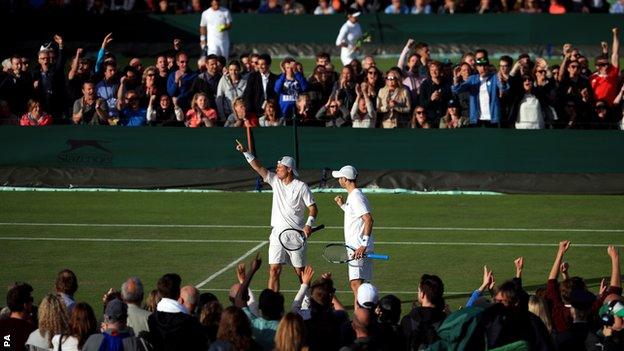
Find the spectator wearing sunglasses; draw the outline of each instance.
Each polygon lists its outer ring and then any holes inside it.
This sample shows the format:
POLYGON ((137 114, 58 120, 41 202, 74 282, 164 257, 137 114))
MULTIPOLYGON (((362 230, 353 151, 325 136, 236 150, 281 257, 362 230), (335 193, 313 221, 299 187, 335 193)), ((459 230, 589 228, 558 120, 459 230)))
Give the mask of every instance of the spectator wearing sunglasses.
POLYGON ((411 104, 409 94, 406 88, 405 89, 401 83, 400 73, 395 69, 390 69, 386 75, 386 84, 379 92, 377 99, 377 112, 383 128, 388 128, 407 127, 409 122, 409 113, 411 110, 411 104))
POLYGON ((590 81, 596 100, 605 100, 611 107, 618 93, 619 73, 619 35, 618 28, 613 28, 612 31, 613 36, 612 41, 612 51, 610 61, 607 54, 602 54, 595 58, 596 72, 590 76, 590 81))

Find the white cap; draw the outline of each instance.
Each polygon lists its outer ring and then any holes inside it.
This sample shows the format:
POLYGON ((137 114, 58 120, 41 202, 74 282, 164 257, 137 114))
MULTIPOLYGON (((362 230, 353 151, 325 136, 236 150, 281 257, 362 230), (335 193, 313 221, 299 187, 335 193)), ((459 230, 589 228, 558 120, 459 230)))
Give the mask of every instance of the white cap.
POLYGON ((350 165, 346 165, 339 170, 337 171, 332 171, 332 177, 336 178, 340 178, 343 177, 349 180, 354 180, 356 179, 358 174, 356 169, 350 165))
POLYGON ((294 158, 293 158, 289 156, 283 156, 278 162, 278 163, 291 169, 292 172, 295 177, 298 177, 299 175, 296 169, 296 164, 294 158))
POLYGON ((368 309, 373 309, 377 305, 378 301, 378 292, 376 287, 369 283, 364 283, 359 286, 357 293, 357 302, 360 307, 368 309))

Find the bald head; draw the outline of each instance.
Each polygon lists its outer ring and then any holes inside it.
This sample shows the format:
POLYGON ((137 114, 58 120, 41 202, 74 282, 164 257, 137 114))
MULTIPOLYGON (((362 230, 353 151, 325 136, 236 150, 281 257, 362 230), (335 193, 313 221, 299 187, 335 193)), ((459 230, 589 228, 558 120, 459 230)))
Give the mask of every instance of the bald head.
POLYGON ((180 292, 180 296, 178 301, 183 305, 190 314, 194 314, 198 299, 199 293, 198 289, 193 286, 188 285, 181 288, 180 292))

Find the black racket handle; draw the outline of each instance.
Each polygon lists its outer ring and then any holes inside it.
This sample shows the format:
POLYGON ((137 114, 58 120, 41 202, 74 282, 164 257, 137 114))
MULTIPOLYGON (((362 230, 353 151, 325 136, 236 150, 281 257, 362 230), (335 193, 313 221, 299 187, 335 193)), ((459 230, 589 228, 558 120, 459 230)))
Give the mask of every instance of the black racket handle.
POLYGON ((325 226, 326 225, 322 224, 316 227, 312 228, 311 232, 315 232, 321 230, 325 228, 325 226))

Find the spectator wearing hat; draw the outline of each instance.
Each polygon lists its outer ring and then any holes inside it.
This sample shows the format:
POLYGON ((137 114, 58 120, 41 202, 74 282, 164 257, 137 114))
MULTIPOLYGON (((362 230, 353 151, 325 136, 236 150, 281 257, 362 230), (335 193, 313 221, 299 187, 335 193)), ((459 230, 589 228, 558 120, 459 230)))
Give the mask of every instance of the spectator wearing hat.
POLYGON ((32 319, 33 301, 32 293, 33 289, 28 283, 17 283, 8 290, 6 297, 7 306, 10 312, 8 318, 0 319, 0 335, 5 336, 10 336, 11 343, 14 351, 21 351, 26 350, 25 345, 26 341, 31 333, 36 329, 32 319))
POLYGON ((441 279, 435 275, 423 274, 419 282, 417 299, 418 299, 419 306, 414 307, 410 313, 403 317, 400 324, 405 338, 404 350, 418 350, 427 346, 437 339, 437 335, 436 328, 443 322, 446 317, 445 308, 445 302, 443 297, 444 291, 444 285, 441 279))
POLYGON ((494 73, 490 71, 489 61, 485 55, 476 59, 476 63, 478 74, 469 76, 467 80, 462 82, 459 69, 454 69, 454 74, 452 90, 455 95, 466 91, 470 93, 470 126, 498 127, 501 119, 500 96, 509 89, 507 82, 500 73, 494 73))
POLYGON ((358 18, 362 12, 352 8, 347 8, 347 20, 343 25, 340 30, 336 40, 336 46, 341 47, 341 52, 340 56, 342 64, 345 66, 349 65, 353 59, 357 57, 357 52, 359 48, 357 45, 358 40, 362 37, 363 33, 360 25, 358 22, 358 18))
POLYGON ((55 34, 54 39, 55 43, 54 48, 45 48, 38 53, 39 69, 33 73, 33 85, 34 89, 33 94, 42 104, 45 109, 50 112, 53 118, 60 121, 64 114, 66 94, 65 75, 64 71, 66 60, 63 47, 63 38, 55 34))
POLYGON ((461 107, 458 100, 454 99, 450 99, 447 105, 447 112, 445 116, 440 119, 439 126, 440 129, 449 129, 462 128, 468 126, 468 119, 461 114, 461 107))
POLYGON ((386 350, 400 350, 404 345, 404 337, 399 323, 401 316, 401 300, 394 295, 390 294, 381 298, 375 310, 378 326, 378 331, 377 336, 379 339, 379 344, 384 345, 386 350))
POLYGON ((102 324, 102 333, 90 335, 82 349, 84 351, 102 351, 113 350, 136 351, 140 350, 140 341, 133 335, 132 330, 127 327, 128 308, 124 302, 118 299, 113 299, 106 306, 104 316, 104 320, 102 324))
POLYGON ((600 328, 596 333, 589 333, 585 343, 586 349, 590 351, 615 351, 624 349, 624 302, 621 295, 616 294, 612 294, 607 296, 598 313, 600 328))

